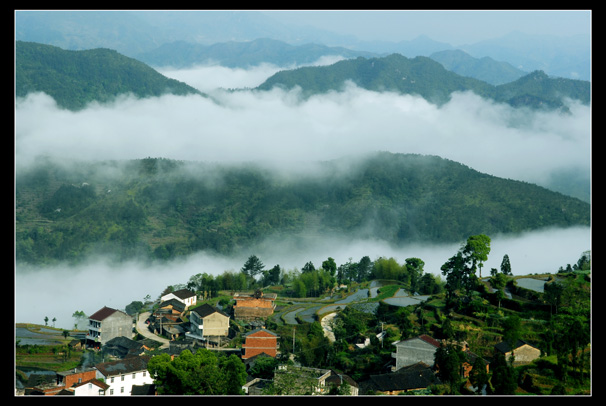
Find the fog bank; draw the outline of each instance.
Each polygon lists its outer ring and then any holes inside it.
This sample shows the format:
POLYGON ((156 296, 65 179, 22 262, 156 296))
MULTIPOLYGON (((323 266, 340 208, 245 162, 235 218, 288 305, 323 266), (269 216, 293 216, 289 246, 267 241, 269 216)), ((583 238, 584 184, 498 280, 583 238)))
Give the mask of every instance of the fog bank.
MULTIPOLYGON (((134 300, 142 301, 146 295, 156 300, 167 286, 186 283, 193 274, 204 273, 218 275, 226 271, 239 272, 247 257, 253 254, 258 256, 268 269, 277 264, 284 270, 300 269, 310 260, 318 268, 323 260, 332 257, 339 266, 350 259, 356 262, 366 255, 373 260, 382 257, 393 257, 403 264, 408 257, 419 257, 425 262, 425 272, 441 276, 440 267, 457 252, 462 243, 434 245, 424 244, 412 244, 397 248, 380 241, 353 241, 334 239, 311 238, 306 240, 280 241, 270 240, 256 248, 232 257, 227 257, 201 253, 162 265, 147 266, 134 261, 112 266, 102 259, 92 260, 88 264, 75 267, 62 266, 42 267, 27 271, 18 268, 15 277, 15 317, 17 322, 44 323, 44 317, 57 318, 56 327, 73 328, 74 320, 71 316, 78 309, 89 315, 105 306, 122 309, 134 300)), ((489 276, 491 267, 499 269, 504 254, 509 256, 514 276, 547 272, 556 273, 560 267, 575 264, 583 252, 591 248, 591 237, 589 227, 576 227, 566 229, 549 229, 527 233, 517 236, 491 236, 491 250, 488 261, 484 265, 483 276, 489 276)))

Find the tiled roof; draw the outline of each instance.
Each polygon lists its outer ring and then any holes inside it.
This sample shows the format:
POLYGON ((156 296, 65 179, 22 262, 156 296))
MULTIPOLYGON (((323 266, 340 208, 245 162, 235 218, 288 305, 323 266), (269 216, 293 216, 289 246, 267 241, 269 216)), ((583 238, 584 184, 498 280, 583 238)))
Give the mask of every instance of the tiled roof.
POLYGON ((196 313, 202 318, 206 317, 216 312, 226 317, 230 317, 228 315, 216 308, 206 303, 200 306, 199 306, 191 311, 196 313))
POLYGON ((246 337, 251 335, 255 335, 256 333, 263 332, 277 337, 277 334, 263 328, 257 328, 243 335, 246 337))
POLYGON ((395 372, 377 375, 371 375, 368 384, 371 389, 384 392, 408 390, 426 388, 430 385, 439 382, 436 376, 429 366, 421 362, 404 367, 395 372))
POLYGON ((146 370, 148 362, 150 358, 149 356, 133 356, 121 360, 96 364, 95 366, 105 377, 114 376, 146 370))
POLYGON ((85 385, 89 383, 93 384, 104 390, 107 390, 110 386, 104 382, 101 381, 97 379, 92 379, 79 383, 73 385, 74 388, 79 387, 85 385))
POLYGON ((93 315, 89 316, 89 319, 100 321, 101 321, 108 317, 117 311, 117 310, 104 306, 103 308, 99 310, 95 313, 93 315))
POLYGON ((181 299, 186 299, 195 296, 195 293, 187 289, 182 289, 180 290, 179 290, 172 292, 171 293, 181 299))

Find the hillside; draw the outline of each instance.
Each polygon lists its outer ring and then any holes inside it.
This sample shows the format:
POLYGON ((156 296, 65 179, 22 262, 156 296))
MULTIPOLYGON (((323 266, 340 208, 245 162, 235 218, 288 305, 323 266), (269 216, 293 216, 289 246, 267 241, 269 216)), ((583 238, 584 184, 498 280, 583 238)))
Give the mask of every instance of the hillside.
POLYGON ((257 89, 266 91, 276 87, 290 89, 299 86, 305 96, 332 91, 340 91, 348 80, 359 86, 370 91, 389 91, 420 96, 433 103, 440 105, 446 103, 454 91, 471 91, 480 96, 509 104, 516 107, 530 107, 565 108, 563 100, 567 98, 577 99, 584 103, 590 103, 590 82, 557 78, 550 78, 541 71, 533 72, 511 83, 494 86, 483 81, 463 76, 447 70, 441 63, 427 57, 417 57, 410 59, 398 54, 394 54, 381 58, 359 58, 341 61, 330 66, 306 67, 278 72, 261 84, 257 89))
POLYGON ((493 85, 500 85, 506 83, 513 82, 528 73, 516 68, 509 63, 496 61, 489 57, 475 58, 461 50, 445 50, 439 52, 431 53, 430 58, 440 63, 447 69, 460 75, 471 77, 484 81, 493 85))
POLYGON ((115 51, 107 49, 97 49, 81 51, 67 51, 57 47, 35 43, 17 41, 15 47, 15 88, 17 97, 23 97, 32 92, 43 92, 53 97, 60 107, 76 111, 92 101, 105 102, 110 101, 120 95, 131 94, 142 98, 162 95, 168 93, 180 95, 191 94, 200 94, 197 90, 179 81, 167 78, 142 62, 124 56, 115 51))
POLYGON ((480 173, 459 163, 432 156, 379 153, 364 159, 360 157, 321 163, 314 169, 301 167, 297 174, 275 173, 256 165, 230 166, 149 158, 124 162, 77 163, 72 166, 40 160, 35 168, 18 169, 16 180, 16 252, 18 261, 40 263, 62 260, 77 261, 94 252, 114 253, 121 259, 138 255, 153 258, 171 258, 205 249, 221 253, 230 253, 272 236, 315 236, 338 235, 350 238, 376 238, 395 244, 414 241, 458 242, 474 234, 514 233, 549 226, 589 225, 590 204, 526 183, 503 179, 480 173))

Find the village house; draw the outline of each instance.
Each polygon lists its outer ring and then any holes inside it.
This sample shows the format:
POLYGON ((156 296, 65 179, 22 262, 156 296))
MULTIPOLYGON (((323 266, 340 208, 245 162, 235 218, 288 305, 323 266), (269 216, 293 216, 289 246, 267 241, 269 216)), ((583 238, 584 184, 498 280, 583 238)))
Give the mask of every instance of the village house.
POLYGON ((242 356, 243 360, 262 354, 265 354, 274 358, 277 356, 278 340, 278 335, 270 331, 263 328, 259 328, 249 332, 244 335, 245 341, 242 345, 244 352, 242 356))
POLYGON ((142 385, 153 384, 153 377, 151 377, 147 369, 147 365, 150 358, 149 356, 139 356, 137 357, 131 357, 115 361, 102 363, 95 365, 97 372, 97 379, 103 379, 109 386, 105 393, 108 396, 130 396, 132 391, 133 386, 138 386, 142 385))
POLYGON ((515 345, 511 346, 508 342, 504 341, 495 345, 495 350, 501 352, 505 357, 505 359, 509 361, 513 354, 513 366, 521 365, 530 363, 541 356, 541 350, 530 344, 522 340, 518 339, 515 345))
POLYGON ((265 295, 261 290, 257 290, 253 294, 241 293, 236 293, 233 297, 236 303, 233 307, 234 311, 234 316, 235 320, 250 321, 266 318, 272 315, 276 306, 275 301, 277 294, 274 293, 265 295))
POLYGON ((427 335, 420 335, 420 336, 400 341, 394 342, 393 345, 396 346, 396 352, 391 354, 393 358, 395 358, 396 363, 395 367, 392 367, 392 371, 397 371, 402 368, 408 366, 421 362, 427 365, 434 366, 435 354, 440 345, 439 341, 427 335))
POLYGON ((73 386, 71 390, 74 396, 105 396, 106 392, 110 386, 104 382, 97 379, 92 379, 87 381, 79 383, 73 386))
POLYGON ((371 375, 368 380, 360 383, 360 394, 365 395, 377 394, 388 395, 397 395, 407 392, 417 392, 427 390, 431 385, 438 384, 439 380, 431 367, 423 362, 418 362, 413 364, 404 366, 394 372, 376 375, 371 375))
POLYGON ((161 302, 165 302, 171 299, 175 299, 183 303, 187 308, 196 304, 197 298, 195 293, 187 289, 183 289, 168 293, 162 296, 161 297, 161 302))
POLYGON ((102 351, 104 355, 113 358, 121 359, 130 356, 138 356, 143 354, 145 350, 150 350, 150 348, 139 342, 133 340, 126 337, 116 337, 110 340, 102 347, 102 351))
POLYGON ((61 394, 73 394, 72 388, 84 382, 96 378, 96 370, 93 368, 76 368, 65 371, 55 372, 54 380, 44 380, 34 385, 30 388, 26 388, 25 394, 32 395, 40 395, 49 396, 61 394))
POLYGON ((89 317, 88 330, 86 337, 88 345, 99 347, 103 345, 113 338, 123 336, 129 338, 133 338, 133 317, 123 312, 108 307, 104 307, 89 317))
POLYGON ((229 315, 206 303, 191 310, 189 316, 191 336, 188 333, 188 337, 196 338, 197 339, 218 342, 221 338, 229 336, 229 315))

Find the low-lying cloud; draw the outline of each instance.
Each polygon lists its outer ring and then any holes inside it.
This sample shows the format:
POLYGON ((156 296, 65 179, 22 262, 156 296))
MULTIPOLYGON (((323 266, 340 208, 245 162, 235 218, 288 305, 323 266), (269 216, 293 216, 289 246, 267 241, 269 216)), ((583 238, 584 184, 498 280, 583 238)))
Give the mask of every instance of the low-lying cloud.
MULTIPOLYGON (((463 163, 477 170, 497 176, 539 183, 547 181, 550 173, 558 169, 582 169, 590 172, 590 108, 570 102, 571 114, 521 111, 485 100, 471 93, 455 93, 450 102, 440 108, 416 96, 366 91, 350 84, 341 92, 334 92, 301 100, 298 90, 262 92, 248 91, 229 92, 216 89, 232 79, 218 80, 225 74, 204 76, 209 70, 200 70, 200 86, 207 91, 214 85, 213 98, 168 96, 138 100, 125 96, 108 105, 92 104, 84 111, 72 112, 58 109, 47 95, 36 94, 18 102, 15 114, 16 158, 22 163, 39 154, 67 158, 90 159, 130 159, 153 157, 199 161, 273 161, 287 165, 291 162, 326 160, 375 151, 437 155, 463 163)), ((232 75, 241 76, 243 72, 231 70, 232 75)))
MULTIPOLYGON (((408 257, 420 257, 425 263, 425 272, 441 276, 440 267, 459 250, 461 244, 413 244, 396 248, 380 241, 331 238, 311 238, 306 241, 271 240, 239 255, 227 257, 203 252, 164 264, 150 265, 134 261, 115 264, 99 258, 78 266, 35 267, 27 270, 23 269, 16 273, 15 317, 17 322, 43 323, 45 317, 57 319, 56 327, 72 328, 75 321, 71 316, 78 309, 89 315, 105 306, 121 309, 133 301, 143 301, 147 295, 156 300, 167 286, 187 283, 190 277, 199 273, 218 275, 226 271, 239 272, 248 255, 256 254, 268 269, 277 264, 284 270, 301 269, 309 260, 317 267, 330 256, 339 266, 350 260, 357 262, 364 256, 369 256, 372 261, 380 257, 393 257, 402 265, 408 257)), ((590 249, 590 233, 587 227, 574 227, 566 229, 549 229, 531 232, 515 236, 491 236, 491 252, 484 266, 482 276, 489 276, 491 268, 499 269, 504 254, 509 256, 514 276, 538 273, 556 273, 560 267, 575 264, 583 252, 590 249)))

